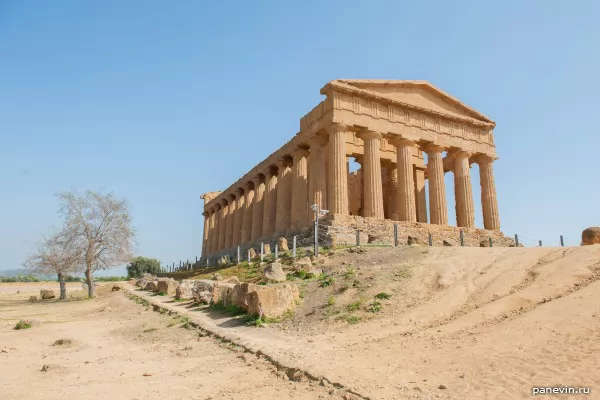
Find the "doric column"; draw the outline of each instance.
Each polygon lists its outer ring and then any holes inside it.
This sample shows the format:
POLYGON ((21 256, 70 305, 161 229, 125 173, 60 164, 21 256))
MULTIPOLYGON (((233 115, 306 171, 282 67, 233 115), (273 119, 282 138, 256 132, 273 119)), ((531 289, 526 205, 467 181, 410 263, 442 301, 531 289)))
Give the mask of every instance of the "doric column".
POLYGON ((388 162, 385 165, 388 173, 388 177, 390 190, 389 197, 389 219, 394 220, 399 220, 398 204, 399 201, 398 196, 399 189, 398 176, 398 172, 396 163, 388 162))
POLYGON ((488 156, 483 155, 478 157, 477 161, 479 165, 481 192, 481 199, 484 224, 484 228, 490 230, 500 230, 500 224, 496 192, 495 184, 492 165, 494 159, 488 156))
POLYGON ((397 150, 397 163, 398 185, 399 189, 398 194, 398 213, 401 221, 416 222, 415 185, 414 187, 412 155, 413 153, 414 142, 406 139, 396 139, 392 141, 397 150))
POLYGON ((242 225, 241 230, 241 243, 244 244, 250 242, 251 240, 252 227, 254 206, 254 184, 250 182, 246 184, 245 191, 245 195, 243 217, 242 225))
POLYGON ((329 135, 329 148, 328 167, 329 171, 328 175, 329 179, 328 192, 329 210, 331 214, 335 214, 348 215, 349 211, 348 204, 348 182, 346 162, 346 152, 345 148, 347 127, 339 124, 333 124, 328 127, 329 135))
POLYGON ((365 198, 364 193, 364 175, 365 177, 364 168, 365 164, 363 156, 359 156, 355 156, 355 160, 360 166, 359 170, 358 171, 360 175, 360 202, 359 215, 364 217, 364 212, 365 208, 364 201, 365 198))
MULTIPOLYGON (((327 141, 327 137, 323 136, 315 136, 308 141, 310 148, 309 173, 309 207, 314 204, 318 204, 321 209, 327 209, 327 193, 326 189, 327 173, 325 162, 325 155, 324 146, 327 141)), ((309 213, 309 221, 313 220, 313 214, 309 213)))
POLYGON ((359 137, 364 140, 364 174, 363 178, 364 184, 363 194, 364 200, 364 205, 363 216, 373 218, 384 219, 384 212, 383 195, 381 162, 379 153, 380 151, 380 144, 381 134, 376 132, 369 131, 365 131, 360 133, 359 137))
POLYGON ((275 229, 273 233, 284 233, 288 231, 291 223, 291 213, 292 191, 291 183, 290 181, 292 177, 289 159, 286 158, 278 162, 277 194, 277 201, 275 217, 275 229))
POLYGON ((230 249, 233 245, 234 227, 234 223, 236 211, 236 206, 237 202, 235 194, 230 195, 229 209, 228 214, 226 220, 226 228, 225 249, 230 249))
POLYGON ((265 182, 265 178, 262 174, 257 176, 254 180, 254 194, 253 211, 252 222, 251 241, 253 242, 257 240, 261 237, 263 224, 264 204, 265 182))
POLYGON ((245 206, 244 208, 245 201, 244 190, 238 187, 237 192, 237 197, 235 217, 233 229, 233 237, 232 246, 237 246, 242 244, 242 225, 244 220, 244 216, 245 206))
POLYGON ((308 161, 309 151, 306 149, 297 149, 293 154, 292 181, 291 218, 291 230, 296 230, 307 226, 308 222, 308 212, 310 204, 308 198, 308 161))
POLYGON ((428 220, 427 215, 427 206, 425 190, 425 169, 418 168, 414 164, 413 173, 414 171, 415 196, 416 213, 418 222, 427 223, 428 220))
POLYGON ((203 236, 202 248, 201 257, 205 257, 207 254, 208 237, 209 233, 209 218, 210 218, 209 214, 206 210, 205 212, 203 212, 204 219, 203 236))
POLYGON ((213 254, 215 250, 215 241, 216 243, 215 237, 216 233, 215 226, 216 212, 214 208, 210 210, 209 229, 209 234, 207 247, 208 249, 207 256, 209 256, 213 254))
POLYGON ((426 148, 426 150, 428 157, 427 172, 429 183, 429 200, 430 224, 447 225, 448 223, 448 216, 445 185, 444 176, 444 171, 442 155, 444 148, 435 145, 431 145, 426 148))
POLYGON ((227 200, 222 200, 221 205, 221 210, 219 214, 219 236, 218 247, 217 252, 223 251, 225 247, 226 227, 226 220, 228 213, 228 205, 227 200))
POLYGON ((262 237, 267 238, 273 234, 275 230, 277 200, 277 193, 276 189, 278 180, 277 179, 277 168, 270 168, 266 175, 266 185, 264 199, 262 233, 262 237))
POLYGON ((463 151, 458 151, 453 153, 454 161, 454 176, 456 212, 457 218, 457 227, 463 227, 470 228, 474 227, 474 210, 472 190, 470 175, 470 168, 469 161, 470 153, 463 151))

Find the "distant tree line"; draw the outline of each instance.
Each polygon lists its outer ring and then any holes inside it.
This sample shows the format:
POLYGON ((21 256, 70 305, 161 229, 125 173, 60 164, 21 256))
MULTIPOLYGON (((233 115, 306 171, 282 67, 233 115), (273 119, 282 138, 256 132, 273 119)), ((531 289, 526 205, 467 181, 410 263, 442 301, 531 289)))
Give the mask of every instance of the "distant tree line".
POLYGON ((0 282, 6 283, 7 282, 39 282, 42 280, 37 277, 31 274, 23 275, 19 275, 11 277, 0 277, 0 282))

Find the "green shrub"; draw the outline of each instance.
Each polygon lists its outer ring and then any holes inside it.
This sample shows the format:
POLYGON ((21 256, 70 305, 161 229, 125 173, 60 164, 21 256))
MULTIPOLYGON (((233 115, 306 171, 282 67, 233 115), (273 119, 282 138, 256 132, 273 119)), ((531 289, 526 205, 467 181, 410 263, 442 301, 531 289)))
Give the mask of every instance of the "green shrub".
POLYGON ((387 293, 383 292, 381 292, 375 296, 376 299, 383 300, 387 300, 391 298, 391 295, 387 293))
POLYGON ((335 283, 335 279, 333 277, 325 275, 322 275, 321 278, 320 287, 326 287, 330 286, 335 283))
POLYGON ((367 311, 374 313, 381 311, 381 303, 376 301, 373 301, 369 306, 367 309, 367 311))
POLYGON ((332 295, 330 295, 327 302, 328 306, 332 306, 334 305, 336 301, 334 296, 332 295))
POLYGON ((21 320, 15 325, 14 329, 17 330, 29 329, 32 325, 30 321, 22 320, 21 320))
POLYGON ((149 273, 153 275, 157 275, 161 272, 160 269, 160 264, 159 260, 150 258, 144 257, 139 256, 132 260, 126 267, 128 276, 130 278, 138 278, 144 273, 149 273))
POLYGON ((359 310, 362 304, 361 301, 356 301, 352 303, 351 303, 347 306, 347 310, 351 312, 359 310))

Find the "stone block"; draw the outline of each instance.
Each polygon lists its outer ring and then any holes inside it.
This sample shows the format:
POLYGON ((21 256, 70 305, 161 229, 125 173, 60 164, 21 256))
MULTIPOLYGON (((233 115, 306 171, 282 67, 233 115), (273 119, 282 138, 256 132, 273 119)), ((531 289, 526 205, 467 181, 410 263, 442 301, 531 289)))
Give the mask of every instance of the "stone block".
POLYGON ((157 281, 148 281, 143 288, 143 290, 148 291, 157 292, 158 290, 157 281))
POLYGON ((282 267, 281 263, 277 262, 273 262, 265 267, 263 271, 263 275, 266 281, 271 282, 283 282, 287 280, 286 275, 282 267))
POLYGON ((582 240, 581 245, 587 245, 600 244, 600 227, 589 227, 582 232, 582 240))
POLYGON ((250 254, 250 259, 253 260, 258 256, 254 248, 250 248, 249 250, 250 254))
POLYGON ((177 281, 172 278, 159 278, 157 281, 157 291, 166 293, 169 295, 174 295, 176 290, 179 285, 177 281))
POLYGON ((280 237, 278 240, 278 248, 280 252, 284 252, 289 251, 288 243, 286 238, 284 237, 280 237))
POLYGON ((227 282, 215 282, 213 286, 212 291, 211 304, 222 304, 223 306, 227 306, 231 305, 231 297, 233 292, 233 288, 236 286, 236 283, 225 283, 227 282))
POLYGON ((192 294, 195 301, 201 304, 207 304, 211 302, 212 296, 212 292, 215 281, 204 279, 200 280, 195 280, 194 285, 192 289, 192 294))
POLYGON ((182 280, 176 289, 175 294, 175 298, 179 300, 186 299, 191 299, 194 297, 193 294, 193 289, 196 281, 194 280, 182 280))
POLYGON ((239 307, 246 311, 248 310, 248 305, 246 297, 248 293, 255 291, 258 285, 251 283, 240 283, 236 284, 232 291, 231 300, 232 305, 239 307))
POLYGON ((246 300, 248 307, 248 314, 253 315, 261 315, 270 318, 276 318, 281 316, 286 312, 295 310, 299 299, 299 291, 296 285, 290 284, 284 284, 273 286, 263 286, 257 285, 255 291, 247 293, 246 300))
POLYGON ((48 289, 41 289, 40 292, 40 299, 52 299, 56 297, 55 294, 54 290, 48 289))

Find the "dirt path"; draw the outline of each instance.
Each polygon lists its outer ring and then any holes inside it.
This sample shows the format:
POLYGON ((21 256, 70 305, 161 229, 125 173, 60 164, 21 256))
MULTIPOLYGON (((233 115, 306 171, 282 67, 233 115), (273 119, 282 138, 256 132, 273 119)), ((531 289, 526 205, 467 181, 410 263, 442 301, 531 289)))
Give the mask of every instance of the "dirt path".
POLYGON ((198 332, 183 328, 181 320, 154 312, 126 298, 122 292, 105 292, 98 299, 81 301, 28 303, 25 295, 3 294, 0 298, 0 389, 1 399, 127 399, 240 399, 249 398, 272 399, 290 399, 343 398, 332 388, 324 388, 312 382, 291 382, 267 362, 209 337, 199 337, 198 332), (13 330, 15 323, 21 318, 38 320, 39 324, 27 330, 13 330), (57 339, 70 339, 71 345, 52 345, 57 339), (41 371, 45 364, 47 371, 41 371))

